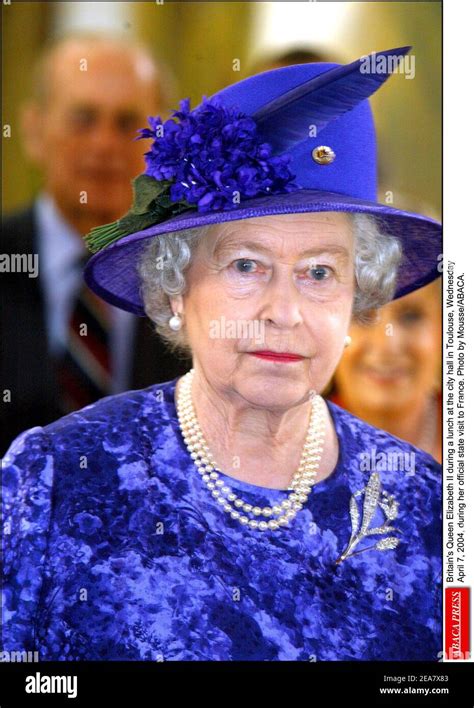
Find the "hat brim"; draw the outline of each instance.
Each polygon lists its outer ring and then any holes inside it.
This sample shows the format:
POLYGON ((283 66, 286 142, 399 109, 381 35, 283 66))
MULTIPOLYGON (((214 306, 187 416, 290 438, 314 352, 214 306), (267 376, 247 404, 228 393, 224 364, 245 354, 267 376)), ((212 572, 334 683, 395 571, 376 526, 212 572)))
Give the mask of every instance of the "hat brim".
POLYGON ((290 193, 247 199, 230 210, 204 213, 193 210, 189 210, 163 222, 122 238, 92 256, 84 268, 84 278, 88 286, 97 294, 112 305, 140 316, 146 316, 140 292, 140 280, 136 267, 142 251, 152 237, 171 232, 220 223, 272 215, 328 211, 371 214, 375 217, 382 231, 399 239, 403 248, 403 258, 398 271, 397 286, 393 300, 428 284, 441 274, 442 234, 441 224, 431 218, 393 208, 386 205, 367 201, 335 193, 304 189, 290 193))

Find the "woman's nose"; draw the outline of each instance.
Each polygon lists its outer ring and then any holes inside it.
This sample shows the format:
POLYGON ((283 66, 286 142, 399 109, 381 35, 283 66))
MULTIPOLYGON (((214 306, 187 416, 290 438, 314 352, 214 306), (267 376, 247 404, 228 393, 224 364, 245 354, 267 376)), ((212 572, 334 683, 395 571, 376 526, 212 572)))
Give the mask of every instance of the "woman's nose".
POLYGON ((400 351, 403 347, 403 339, 395 323, 385 318, 378 323, 368 329, 366 342, 372 349, 382 353, 394 353, 400 351))
POLYGON ((292 276, 280 273, 278 275, 274 273, 265 290, 264 299, 264 303, 261 313, 261 319, 269 320, 282 329, 290 329, 301 323, 303 320, 301 312, 301 296, 295 283, 292 276))

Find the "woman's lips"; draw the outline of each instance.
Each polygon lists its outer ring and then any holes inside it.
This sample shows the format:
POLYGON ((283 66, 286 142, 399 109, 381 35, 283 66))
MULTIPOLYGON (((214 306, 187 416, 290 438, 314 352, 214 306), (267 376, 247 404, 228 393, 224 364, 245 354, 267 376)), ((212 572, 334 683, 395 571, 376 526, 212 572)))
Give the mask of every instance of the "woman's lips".
POLYGON ((395 383, 408 376, 408 372, 403 369, 376 369, 365 367, 367 368, 362 369, 362 373, 366 376, 378 383, 385 384, 395 383))
POLYGON ((295 354, 285 353, 278 353, 265 350, 261 350, 263 351, 247 352, 252 355, 263 359, 281 362, 293 362, 302 360, 304 357, 295 354))

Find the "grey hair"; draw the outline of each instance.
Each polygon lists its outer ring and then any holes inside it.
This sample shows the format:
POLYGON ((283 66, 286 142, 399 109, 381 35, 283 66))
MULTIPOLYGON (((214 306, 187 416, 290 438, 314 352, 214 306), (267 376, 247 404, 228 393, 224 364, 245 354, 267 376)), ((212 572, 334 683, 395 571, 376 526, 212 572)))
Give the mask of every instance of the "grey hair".
MULTIPOLYGON (((189 266, 198 243, 207 233, 211 226, 205 226, 156 236, 145 246, 138 264, 138 269, 145 312, 155 325, 156 332, 160 335, 171 351, 190 355, 191 351, 185 335, 185 328, 175 331, 170 328, 169 320, 173 313, 168 298, 186 293, 185 271, 189 266)), ((380 229, 376 218, 371 215, 350 213, 354 229, 355 291, 352 314, 355 320, 362 323, 370 322, 374 311, 391 300, 396 288, 398 268, 402 257, 402 248, 398 239, 385 233, 380 229)))
POLYGON ((31 70, 30 81, 30 95, 34 102, 38 104, 40 108, 46 108, 52 94, 52 83, 51 79, 54 62, 59 54, 66 46, 78 43, 94 47, 114 47, 133 56, 139 56, 145 59, 153 71, 153 83, 155 98, 155 107, 160 110, 168 110, 173 103, 176 92, 176 79, 169 66, 155 56, 155 52, 147 43, 130 36, 124 32, 81 29, 68 31, 58 36, 50 37, 45 43, 31 70))

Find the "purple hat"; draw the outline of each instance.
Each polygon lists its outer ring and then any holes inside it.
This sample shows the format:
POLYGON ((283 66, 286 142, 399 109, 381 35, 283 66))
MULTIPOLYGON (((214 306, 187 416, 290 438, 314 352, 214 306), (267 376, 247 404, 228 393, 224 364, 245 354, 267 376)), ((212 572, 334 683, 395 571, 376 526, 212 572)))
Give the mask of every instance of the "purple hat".
POLYGON ((94 253, 85 267, 84 278, 91 289, 110 304, 145 317, 136 265, 149 239, 160 234, 224 222, 277 214, 332 211, 369 214, 376 218, 380 230, 401 240, 403 251, 394 299, 429 283, 440 275, 441 225, 430 218, 377 203, 376 137, 371 109, 367 98, 384 83, 411 47, 404 47, 371 54, 347 65, 312 63, 289 66, 264 72, 227 87, 191 111, 188 100, 183 100, 171 119, 164 122, 158 117, 149 117, 150 128, 142 129, 138 138, 154 138, 151 148, 146 154, 146 171, 133 180, 134 200, 130 211, 117 222, 94 228, 85 238, 88 248, 94 253))

